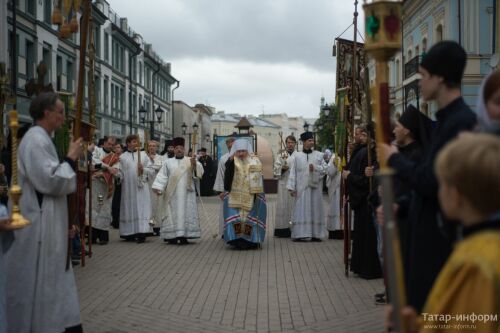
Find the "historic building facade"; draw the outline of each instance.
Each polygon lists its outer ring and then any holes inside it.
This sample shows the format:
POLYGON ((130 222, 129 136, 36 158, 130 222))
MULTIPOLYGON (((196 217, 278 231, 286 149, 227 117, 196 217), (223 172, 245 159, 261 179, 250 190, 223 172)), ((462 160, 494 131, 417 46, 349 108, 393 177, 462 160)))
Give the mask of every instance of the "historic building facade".
MULTIPOLYGON (((144 139, 154 137, 163 140, 172 136, 172 89, 179 85, 179 81, 171 75, 171 65, 163 61, 143 38, 129 27, 127 19, 121 17, 111 9, 108 2, 104 0, 97 0, 92 2, 92 36, 95 47, 95 80, 97 137, 108 135, 124 136, 130 133, 138 133, 144 139), (155 116, 155 111, 163 111, 161 121, 155 116)), ((51 83, 55 91, 75 93, 78 78, 79 48, 80 33, 76 33, 67 39, 60 39, 56 26, 52 25, 51 20, 53 0, 26 0, 17 2, 16 47, 17 63, 17 104, 21 122, 31 122, 28 112, 30 99, 25 90, 25 84, 31 79, 37 77, 36 68, 42 61, 47 69, 47 73, 43 79, 45 85, 51 83)), ((13 21, 11 1, 2 1, 1 22, 8 22, 9 37, 3 33, 1 39, 8 39, 9 60, 12 56, 13 21)), ((84 115, 88 116, 88 93, 85 87, 84 115)), ((2 41, 2 45, 8 44, 2 41)))

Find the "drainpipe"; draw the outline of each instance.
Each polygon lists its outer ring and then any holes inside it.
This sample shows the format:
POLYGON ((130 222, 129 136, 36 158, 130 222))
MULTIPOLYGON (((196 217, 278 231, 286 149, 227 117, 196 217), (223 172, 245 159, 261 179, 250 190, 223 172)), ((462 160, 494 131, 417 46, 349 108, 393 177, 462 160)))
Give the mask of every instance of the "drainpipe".
POLYGON ((154 107, 155 87, 155 77, 160 70, 161 70, 161 63, 159 62, 157 62, 158 67, 157 68, 153 73, 152 78, 152 87, 151 106, 151 111, 152 117, 151 122, 150 137, 152 141, 154 138, 154 129, 155 116, 154 112, 155 108, 154 107))
MULTIPOLYGON (((132 74, 131 76, 132 70, 132 59, 140 54, 142 50, 140 49, 142 48, 138 47, 136 52, 130 55, 129 58, 129 76, 130 80, 129 84, 130 100, 132 97, 132 74)), ((130 133, 133 133, 133 117, 132 102, 133 101, 129 100, 130 105, 129 106, 130 113, 129 114, 129 121, 130 133)))
POLYGON ((174 92, 180 85, 180 81, 176 80, 176 86, 173 90, 172 88, 171 96, 171 100, 172 116, 172 134, 172 139, 174 136, 174 92))

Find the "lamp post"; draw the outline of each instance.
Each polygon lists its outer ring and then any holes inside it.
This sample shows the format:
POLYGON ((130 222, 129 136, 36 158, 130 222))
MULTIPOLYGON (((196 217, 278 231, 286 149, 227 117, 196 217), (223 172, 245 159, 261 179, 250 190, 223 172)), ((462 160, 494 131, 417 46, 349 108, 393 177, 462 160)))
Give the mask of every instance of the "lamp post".
POLYGON ((304 132, 308 132, 309 130, 310 124, 306 121, 305 121, 303 126, 304 132))
MULTIPOLYGON (((188 135, 189 140, 188 142, 189 148, 193 148, 193 153, 194 151, 194 147, 191 147, 192 139, 192 137, 197 135, 198 131, 198 126, 196 122, 192 125, 192 132, 187 132, 187 127, 188 127, 184 122, 181 127, 182 129, 182 135, 184 136, 188 135)), ((196 142, 195 138, 193 141, 196 142)))
MULTIPOLYGON (((333 109, 331 105, 325 104, 327 105, 323 106, 322 110, 327 122, 332 124, 332 135, 334 136, 335 134, 335 117, 333 111, 333 109)), ((323 129, 324 125, 323 123, 320 123, 320 131, 323 129)), ((333 144, 333 148, 335 149, 335 139, 334 137, 333 144)))
POLYGON ((144 108, 143 104, 140 109, 138 111, 141 123, 149 123, 150 125, 150 140, 154 140, 154 133, 155 129, 154 124, 157 123, 161 123, 164 111, 159 104, 155 111, 154 109, 154 113, 155 115, 157 120, 154 119, 154 116, 152 117, 153 119, 151 120, 146 120, 147 115, 148 111, 144 108))
POLYGON ((211 145, 212 141, 210 135, 211 134, 206 134, 205 138, 208 145, 209 145, 210 149, 210 155, 212 155, 212 143, 211 145))

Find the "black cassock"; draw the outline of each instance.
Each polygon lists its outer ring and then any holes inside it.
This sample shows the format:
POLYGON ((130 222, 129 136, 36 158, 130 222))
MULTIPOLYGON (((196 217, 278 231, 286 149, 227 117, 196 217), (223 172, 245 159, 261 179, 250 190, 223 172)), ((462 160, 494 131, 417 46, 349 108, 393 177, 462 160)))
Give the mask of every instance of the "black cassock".
POLYGON ((200 182, 200 196, 213 196, 213 188, 214 184, 215 176, 213 165, 213 161, 211 157, 206 155, 199 158, 198 160, 202 165, 204 169, 204 173, 202 178, 200 182))
POLYGON ((377 251, 377 236, 371 209, 368 203, 369 185, 369 179, 364 175, 365 169, 368 165, 367 148, 363 145, 355 148, 352 155, 348 168, 350 172, 347 182, 350 206, 354 211, 354 236, 352 248, 351 269, 356 274, 365 279, 381 278, 382 272, 377 251))

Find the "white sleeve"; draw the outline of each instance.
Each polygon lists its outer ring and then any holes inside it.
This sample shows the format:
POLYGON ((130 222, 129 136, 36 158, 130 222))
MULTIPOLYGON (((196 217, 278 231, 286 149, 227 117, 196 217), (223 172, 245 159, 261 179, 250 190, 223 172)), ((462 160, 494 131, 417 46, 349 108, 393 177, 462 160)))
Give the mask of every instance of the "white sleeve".
POLYGON ((167 163, 164 163, 161 168, 156 177, 153 183, 152 188, 157 190, 164 191, 168 183, 169 175, 169 171, 167 165, 167 163))
POLYGON ((291 165, 290 171, 286 187, 289 190, 295 191, 296 189, 296 165, 295 160, 291 165))
POLYGON ((202 178, 204 173, 204 169, 201 163, 197 161, 196 162, 196 177, 201 179, 202 178))

